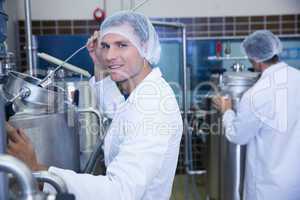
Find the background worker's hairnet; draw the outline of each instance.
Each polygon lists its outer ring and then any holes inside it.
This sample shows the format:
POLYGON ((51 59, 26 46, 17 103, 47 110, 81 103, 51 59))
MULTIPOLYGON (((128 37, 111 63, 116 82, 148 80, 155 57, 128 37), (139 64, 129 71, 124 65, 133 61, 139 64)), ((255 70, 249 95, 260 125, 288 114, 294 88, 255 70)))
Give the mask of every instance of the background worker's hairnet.
POLYGON ((152 24, 149 19, 145 16, 141 14, 131 11, 121 11, 112 15, 105 19, 100 28, 100 41, 107 33, 113 33, 121 35, 129 40, 138 50, 141 56, 145 58, 151 65, 157 65, 159 61, 160 57, 161 49, 159 38, 152 24))
POLYGON ((241 45, 242 49, 248 57, 250 59, 258 63, 266 61, 272 58, 273 56, 278 55, 282 52, 282 44, 278 37, 276 36, 271 32, 267 30, 258 30, 260 31, 256 31, 245 38, 241 45))

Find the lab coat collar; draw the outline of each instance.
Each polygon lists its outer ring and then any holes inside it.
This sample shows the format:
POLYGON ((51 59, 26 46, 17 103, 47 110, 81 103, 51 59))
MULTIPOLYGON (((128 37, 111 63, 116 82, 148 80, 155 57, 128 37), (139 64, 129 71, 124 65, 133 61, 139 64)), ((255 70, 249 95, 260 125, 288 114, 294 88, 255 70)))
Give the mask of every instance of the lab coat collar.
POLYGON ((277 63, 273 65, 272 65, 266 69, 262 72, 261 78, 263 78, 272 74, 273 74, 278 71, 288 66, 285 62, 280 62, 278 63, 277 63))
POLYGON ((127 100, 128 102, 133 103, 136 98, 134 98, 135 94, 135 92, 139 90, 139 88, 146 84, 150 82, 153 82, 157 79, 163 76, 162 75, 162 74, 159 68, 157 67, 153 68, 152 70, 144 79, 131 93, 127 100))
POLYGON ((152 70, 145 78, 138 86, 139 88, 139 85, 143 83, 145 81, 150 80, 154 80, 162 76, 162 74, 159 68, 157 67, 153 68, 152 70))

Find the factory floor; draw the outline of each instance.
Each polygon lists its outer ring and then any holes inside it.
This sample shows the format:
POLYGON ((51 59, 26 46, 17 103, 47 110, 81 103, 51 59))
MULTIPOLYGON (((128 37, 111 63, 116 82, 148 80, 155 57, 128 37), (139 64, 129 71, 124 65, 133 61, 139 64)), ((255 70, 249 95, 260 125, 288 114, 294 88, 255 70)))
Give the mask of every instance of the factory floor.
POLYGON ((189 177, 188 192, 189 193, 185 194, 185 190, 188 189, 185 187, 186 183, 186 175, 176 175, 174 181, 173 185, 172 194, 170 200, 205 200, 205 195, 206 197, 205 190, 205 176, 194 176, 195 184, 195 186, 193 190, 192 183, 192 179, 190 175, 189 177))

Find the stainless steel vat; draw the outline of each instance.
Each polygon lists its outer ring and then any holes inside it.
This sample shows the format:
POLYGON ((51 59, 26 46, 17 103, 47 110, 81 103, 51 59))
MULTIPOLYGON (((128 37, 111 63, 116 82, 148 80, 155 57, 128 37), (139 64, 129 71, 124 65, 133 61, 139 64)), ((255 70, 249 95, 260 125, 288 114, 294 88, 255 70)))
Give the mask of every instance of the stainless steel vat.
MULTIPOLYGON (((216 200, 241 200, 243 193, 243 186, 245 165, 246 147, 234 144, 227 140, 222 124, 222 117, 221 113, 216 113, 212 112, 206 119, 211 131, 209 142, 209 159, 208 178, 209 198, 216 200)), ((222 83, 219 84, 222 95, 228 95, 232 98, 234 111, 244 92, 246 91, 257 81, 259 74, 250 72, 225 72, 222 77, 222 83)))
POLYGON ((32 142, 35 148, 37 155, 39 161, 44 164, 51 166, 55 166, 67 169, 71 169, 78 172, 80 167, 79 146, 79 136, 76 129, 77 123, 77 118, 75 110, 69 107, 64 112, 54 113, 35 114, 25 113, 18 113, 10 118, 11 124, 15 127, 24 129, 26 134, 28 135, 32 142))
POLYGON ((91 171, 84 171, 86 168, 89 160, 96 148, 98 143, 102 141, 104 136, 104 131, 103 127, 102 118, 100 114, 97 109, 95 98, 92 92, 92 88, 91 88, 88 80, 69 79, 62 82, 58 82, 57 84, 64 89, 67 95, 69 101, 74 102, 78 107, 77 111, 78 115, 78 131, 80 143, 80 160, 81 170, 87 173, 91 173, 91 171), (77 93, 78 97, 75 97, 77 93))
MULTIPOLYGON (((2 155, 5 153, 6 149, 6 143, 7 139, 6 135, 5 126, 4 105, 4 100, 2 97, 1 92, 0 95, 0 155, 2 155)), ((6 175, 1 172, 0 173, 0 199, 7 199, 8 189, 8 180, 6 175)))
POLYGON ((257 80, 259 75, 258 73, 250 72, 227 72, 223 74, 223 83, 221 89, 223 93, 229 94, 234 101, 234 102, 233 106, 235 110, 236 103, 241 99, 243 93, 253 85, 257 80))
POLYGON ((22 104, 27 108, 37 109, 41 110, 42 109, 46 111, 55 111, 62 108, 59 106, 64 106, 65 96, 63 89, 55 86, 50 86, 46 88, 39 87, 40 79, 21 73, 12 71, 8 73, 8 78, 3 87, 3 91, 6 98, 10 101, 19 101, 18 105, 22 104))
POLYGON ((16 72, 9 72, 8 80, 3 87, 4 94, 8 101, 13 102, 13 107, 16 114, 10 118, 10 121, 13 126, 17 128, 22 128, 32 141, 37 153, 38 160, 44 164, 79 171, 80 164, 79 155, 79 136, 77 132, 78 119, 76 114, 75 107, 66 101, 66 96, 64 90, 56 86, 52 86, 45 88, 38 87, 40 80, 34 77, 24 74, 16 72))
MULTIPOLYGON (((12 98, 14 108, 17 113, 9 119, 12 125, 18 128, 23 128, 32 141, 37 152, 38 159, 44 164, 64 168, 71 169, 75 171, 82 171, 87 168, 93 169, 96 157, 91 155, 99 151, 96 150, 97 144, 103 140, 104 133, 102 123, 102 119, 96 107, 95 98, 94 98, 88 81, 79 79, 59 81, 54 82, 56 90, 51 87, 43 88, 36 85, 41 81, 31 76, 15 72, 10 72, 8 81, 3 89, 7 99, 12 98), (74 101, 75 90, 79 91, 77 106, 71 105, 74 101)), ((93 172, 89 169, 88 173, 93 172)))

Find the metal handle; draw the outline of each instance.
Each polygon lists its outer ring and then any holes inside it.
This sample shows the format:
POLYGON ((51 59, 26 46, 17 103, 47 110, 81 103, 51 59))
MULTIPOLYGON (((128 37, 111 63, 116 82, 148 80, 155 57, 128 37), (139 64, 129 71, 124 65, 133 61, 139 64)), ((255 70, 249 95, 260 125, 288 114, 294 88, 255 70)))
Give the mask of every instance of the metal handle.
POLYGON ((32 173, 33 175, 37 180, 37 181, 42 182, 48 183, 52 186, 54 187, 58 194, 64 193, 68 193, 67 185, 66 184, 63 179, 56 175, 50 172, 46 171, 40 171, 32 173))
POLYGON ((87 173, 91 174, 93 171, 95 167, 97 160, 99 156, 102 151, 102 147, 104 140, 105 139, 101 140, 97 143, 97 145, 91 155, 89 159, 84 168, 83 173, 87 173))
POLYGON ((98 119, 99 131, 103 133, 103 135, 100 135, 99 133, 99 140, 89 159, 84 168, 83 172, 91 174, 93 171, 100 153, 102 152, 102 147, 105 136, 105 131, 102 125, 102 118, 99 112, 95 109, 91 107, 87 108, 78 109, 79 114, 80 113, 92 113, 96 115, 98 119))
POLYGON ((21 97, 23 99, 28 97, 29 95, 30 97, 31 91, 28 87, 23 86, 25 87, 22 87, 18 93, 13 97, 11 99, 7 99, 7 101, 13 103, 17 98, 21 97))
POLYGON ((26 199, 33 196, 37 194, 36 188, 37 184, 36 181, 32 175, 30 170, 24 163, 17 159, 11 156, 7 155, 1 155, 0 158, 0 171, 3 171, 8 173, 12 173, 17 179, 20 184, 21 190, 23 195, 27 197, 24 199, 26 199))
MULTIPOLYGON (((91 107, 88 108, 81 108, 77 109, 78 113, 91 113, 95 115, 96 115, 98 122, 97 120, 100 129, 99 130, 101 129, 101 131, 98 131, 104 133, 103 130, 104 132, 102 124, 102 119, 101 115, 99 111, 91 107)), ((102 138, 100 139, 104 138, 100 135, 98 135, 102 138)))

